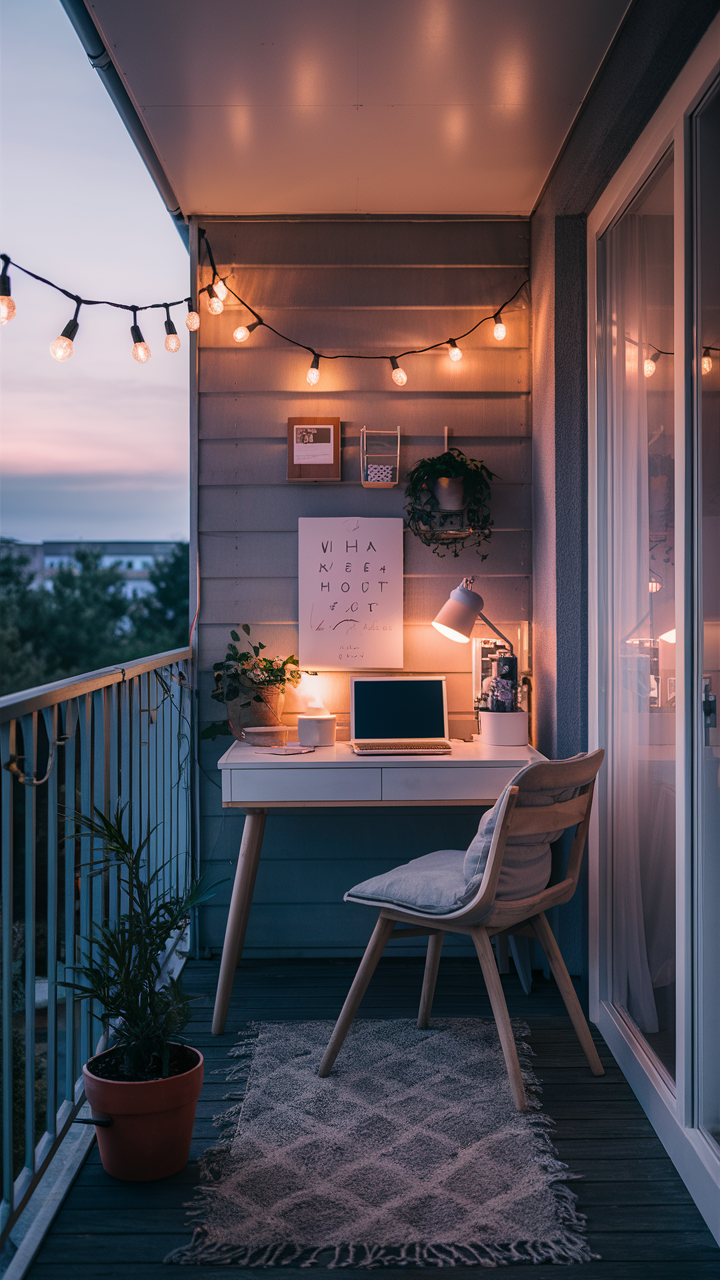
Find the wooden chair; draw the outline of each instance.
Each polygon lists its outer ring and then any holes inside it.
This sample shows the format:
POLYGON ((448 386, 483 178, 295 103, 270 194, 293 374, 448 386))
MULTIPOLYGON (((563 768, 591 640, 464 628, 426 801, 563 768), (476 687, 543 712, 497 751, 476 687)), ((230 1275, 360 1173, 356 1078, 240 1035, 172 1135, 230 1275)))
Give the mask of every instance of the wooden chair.
MULTIPOLYGON (((318 1074, 325 1078, 330 1072, 389 938, 428 935, 427 955, 417 1026, 428 1028, 444 936, 447 931, 471 935, 487 987, 517 1110, 526 1112, 528 1105, 509 1017, 490 939, 494 936, 520 935, 536 938, 542 946, 593 1075, 605 1074, 574 988, 545 914, 548 909, 568 902, 576 890, 590 819, 595 780, 605 753, 600 750, 582 759, 586 781, 575 798, 548 806, 518 806, 519 786, 510 786, 502 802, 483 877, 475 898, 461 909, 439 916, 389 905, 382 907, 373 933, 322 1060, 318 1074), (564 879, 531 896, 517 899, 495 899, 507 837, 559 831, 577 827, 564 879), (397 924, 412 926, 398 929, 397 924)), ((572 786, 572 776, 578 777, 578 761, 540 763, 532 768, 533 788, 572 786)), ((521 786, 525 787, 530 771, 525 771, 521 786)))

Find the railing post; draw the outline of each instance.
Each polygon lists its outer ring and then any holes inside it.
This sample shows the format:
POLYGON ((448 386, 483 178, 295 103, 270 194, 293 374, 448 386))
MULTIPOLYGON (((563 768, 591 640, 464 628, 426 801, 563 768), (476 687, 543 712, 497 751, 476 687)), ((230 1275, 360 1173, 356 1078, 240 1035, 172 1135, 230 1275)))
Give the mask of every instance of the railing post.
POLYGON ((1 823, 2 947, 2 1062, 3 1178, 0 1229, 10 1220, 14 1209, 14 1177, 13 1156, 14 1144, 13 1121, 13 1049, 14 1039, 13 1016, 13 898, 14 891, 13 792, 14 776, 6 767, 16 753, 16 723, 14 719, 0 726, 1 795, 2 801, 1 823))

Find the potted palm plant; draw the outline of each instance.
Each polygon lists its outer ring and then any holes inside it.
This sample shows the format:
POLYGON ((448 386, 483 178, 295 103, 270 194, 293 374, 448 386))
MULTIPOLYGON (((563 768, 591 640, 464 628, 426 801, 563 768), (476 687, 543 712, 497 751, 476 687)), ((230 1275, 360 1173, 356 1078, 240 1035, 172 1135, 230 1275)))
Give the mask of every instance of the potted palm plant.
POLYGON ((102 1165, 109 1174, 122 1180, 143 1181, 163 1178, 182 1169, 188 1160, 196 1106, 203 1080, 203 1054, 186 1044, 181 1034, 190 1017, 190 1002, 177 979, 162 980, 162 962, 166 952, 186 923, 192 910, 212 894, 199 881, 183 894, 164 893, 160 886, 162 866, 151 873, 147 866, 147 850, 152 832, 134 848, 123 832, 124 808, 118 807, 113 820, 95 807, 93 818, 77 814, 75 835, 90 835, 102 848, 102 859, 92 867, 116 866, 120 904, 127 908, 114 919, 95 925, 85 943, 85 959, 74 967, 75 980, 62 983, 81 997, 93 999, 109 1032, 111 1047, 89 1059, 83 1068, 86 1096, 93 1110, 102 1165))

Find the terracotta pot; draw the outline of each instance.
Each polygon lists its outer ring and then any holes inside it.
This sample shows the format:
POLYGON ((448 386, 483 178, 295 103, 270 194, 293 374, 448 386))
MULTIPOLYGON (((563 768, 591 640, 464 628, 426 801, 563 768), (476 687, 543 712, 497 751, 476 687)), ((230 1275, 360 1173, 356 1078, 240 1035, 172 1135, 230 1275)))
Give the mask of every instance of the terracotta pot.
POLYGON ((227 703, 228 719, 233 736, 238 740, 243 741, 243 727, 272 726, 276 727, 282 725, 281 719, 285 696, 284 688, 278 685, 265 687, 251 686, 238 698, 227 703), (260 694, 263 702, 255 702, 253 699, 256 694, 260 694))
POLYGON ((95 1127, 103 1170, 115 1178, 131 1181, 146 1181, 164 1178, 181 1170, 188 1162, 197 1101, 202 1087, 204 1071, 203 1054, 194 1049, 198 1062, 189 1071, 163 1079, 133 1082, 107 1080, 93 1074, 91 1065, 105 1055, 99 1055, 83 1067, 85 1091, 94 1115, 111 1118, 113 1123, 107 1127, 95 1127))
POLYGON ((439 510, 461 510, 464 505, 464 482, 462 477, 440 477, 433 483, 433 491, 439 505, 439 510))

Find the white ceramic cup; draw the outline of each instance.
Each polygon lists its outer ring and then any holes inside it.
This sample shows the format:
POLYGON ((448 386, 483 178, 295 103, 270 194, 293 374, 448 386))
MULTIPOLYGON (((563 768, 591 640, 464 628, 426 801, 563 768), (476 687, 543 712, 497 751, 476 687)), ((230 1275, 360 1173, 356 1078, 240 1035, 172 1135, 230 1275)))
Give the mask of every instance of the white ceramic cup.
POLYGON ((329 746, 334 745, 336 737, 336 715, 325 714, 316 716, 304 715, 298 715, 298 740, 301 745, 308 746, 329 746))

